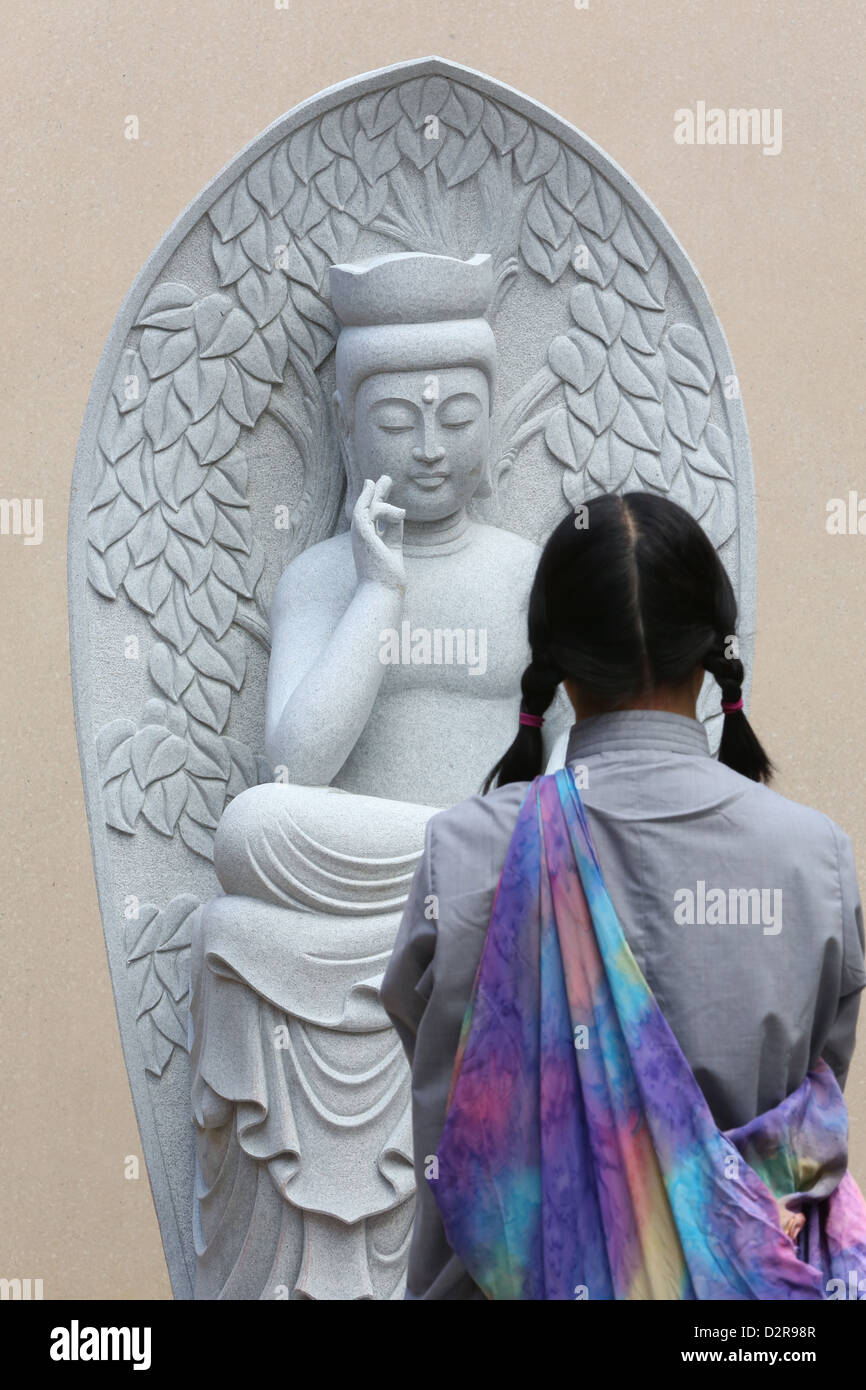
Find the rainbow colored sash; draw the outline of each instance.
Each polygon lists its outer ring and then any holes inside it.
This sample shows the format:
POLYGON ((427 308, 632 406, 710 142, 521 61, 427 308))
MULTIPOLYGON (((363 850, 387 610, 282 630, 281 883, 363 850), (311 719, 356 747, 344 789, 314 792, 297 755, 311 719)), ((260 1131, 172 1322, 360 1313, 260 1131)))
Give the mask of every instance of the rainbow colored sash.
POLYGON ((497 891, 486 940, 462 1030, 435 1172, 429 1177, 448 1240, 486 1296, 492 1299, 819 1299, 866 1296, 866 1204, 847 1168, 847 1111, 833 1072, 823 1060, 783 1103, 738 1130, 719 1131, 697 1082, 631 952, 607 892, 571 769, 533 781, 522 804, 497 891), (807 1217, 796 1242, 783 1232, 777 1200, 807 1217))

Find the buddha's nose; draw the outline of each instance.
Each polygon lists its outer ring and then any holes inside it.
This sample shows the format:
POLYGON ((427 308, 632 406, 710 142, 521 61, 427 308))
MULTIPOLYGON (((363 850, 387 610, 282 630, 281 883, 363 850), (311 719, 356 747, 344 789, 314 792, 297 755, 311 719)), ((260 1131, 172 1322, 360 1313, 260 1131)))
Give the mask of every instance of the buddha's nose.
POLYGON ((430 463, 436 463, 446 456, 444 448, 434 445, 429 445, 425 444, 423 448, 415 446, 412 451, 414 459, 419 462, 430 463))
POLYGON ((414 446, 412 453, 415 460, 419 462, 430 463, 435 463, 441 460, 445 454, 445 450, 436 440, 435 425, 432 421, 425 420, 423 426, 423 433, 421 443, 414 446))

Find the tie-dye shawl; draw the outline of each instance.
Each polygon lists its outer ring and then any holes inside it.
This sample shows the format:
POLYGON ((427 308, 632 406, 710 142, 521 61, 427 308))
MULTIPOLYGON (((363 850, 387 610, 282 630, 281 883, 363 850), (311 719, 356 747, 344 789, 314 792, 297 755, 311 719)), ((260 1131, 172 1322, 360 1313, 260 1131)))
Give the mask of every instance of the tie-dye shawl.
POLYGON ((819 1299, 850 1296, 866 1276, 866 1204, 847 1168, 847 1114, 842 1092, 823 1060, 782 1103, 736 1131, 720 1132, 684 1055, 635 961, 607 892, 573 775, 568 768, 534 780, 522 804, 497 891, 481 961, 462 1029, 442 1137, 429 1179, 450 1245, 490 1299, 819 1299), (807 1216, 796 1242, 783 1232, 777 1200, 807 1216))

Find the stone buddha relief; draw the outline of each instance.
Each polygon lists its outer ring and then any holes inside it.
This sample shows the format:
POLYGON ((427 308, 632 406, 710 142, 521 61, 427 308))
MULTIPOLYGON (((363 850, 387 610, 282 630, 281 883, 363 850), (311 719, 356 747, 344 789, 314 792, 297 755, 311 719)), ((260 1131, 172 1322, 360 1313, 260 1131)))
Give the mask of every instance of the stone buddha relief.
MULTIPOLYGON (((502 84, 440 59, 423 59, 340 84, 281 119, 232 162, 173 227, 127 296, 99 367, 78 452, 70 526, 70 603, 78 728, 103 920, 127 1064, 175 1295, 208 1298, 401 1298, 413 1194, 408 1066, 376 996, 431 812, 471 794, 514 736, 526 650, 526 603, 540 543, 565 511, 603 490, 655 489, 699 517, 726 562, 739 597, 747 666, 754 612, 753 486, 745 423, 726 343, 695 272, 659 216, 616 166, 573 128, 502 84)), ((563 697, 548 716, 550 766, 560 762, 571 713, 563 697)), ((717 741, 718 708, 708 687, 698 709, 717 741)))

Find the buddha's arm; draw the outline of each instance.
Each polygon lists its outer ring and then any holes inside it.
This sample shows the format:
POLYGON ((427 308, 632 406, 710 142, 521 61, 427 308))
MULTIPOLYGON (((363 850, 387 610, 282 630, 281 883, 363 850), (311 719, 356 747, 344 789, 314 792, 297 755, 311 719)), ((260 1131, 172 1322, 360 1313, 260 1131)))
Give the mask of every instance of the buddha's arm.
POLYGON ((331 631, 332 611, 327 605, 285 604, 281 613, 274 613, 271 662, 269 672, 266 753, 272 772, 283 768, 282 779, 305 785, 329 785, 353 749, 368 720, 379 691, 385 668, 380 659, 382 629, 399 627, 404 595, 374 580, 359 583, 348 606, 331 631))
POLYGON ((405 578, 402 556, 402 511, 386 503, 391 480, 383 476, 376 485, 368 481, 355 508, 352 526, 352 546, 357 582, 348 604, 338 618, 340 600, 332 572, 319 572, 303 563, 291 567, 279 584, 272 609, 272 649, 268 681, 266 732, 266 756, 275 774, 280 767, 282 778, 305 785, 329 785, 352 751, 371 714, 384 675, 381 648, 383 630, 398 627, 404 610, 405 578))

